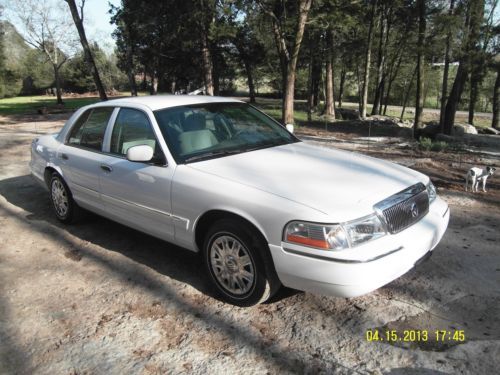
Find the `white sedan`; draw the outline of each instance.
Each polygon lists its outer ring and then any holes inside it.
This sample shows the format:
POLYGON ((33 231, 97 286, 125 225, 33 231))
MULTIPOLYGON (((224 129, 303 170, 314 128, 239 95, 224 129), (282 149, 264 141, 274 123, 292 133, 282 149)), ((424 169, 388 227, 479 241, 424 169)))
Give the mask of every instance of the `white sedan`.
POLYGON ((278 123, 250 105, 227 98, 192 96, 155 96, 118 99, 83 107, 72 116, 58 134, 39 137, 32 142, 30 167, 35 178, 48 188, 55 215, 64 223, 75 221, 83 208, 195 252, 201 252, 211 282, 226 301, 243 307, 268 300, 282 285, 310 292, 345 297, 354 297, 370 292, 401 276, 430 254, 443 236, 449 222, 449 208, 438 196, 428 176, 395 164, 354 153, 317 147, 303 143, 278 123))

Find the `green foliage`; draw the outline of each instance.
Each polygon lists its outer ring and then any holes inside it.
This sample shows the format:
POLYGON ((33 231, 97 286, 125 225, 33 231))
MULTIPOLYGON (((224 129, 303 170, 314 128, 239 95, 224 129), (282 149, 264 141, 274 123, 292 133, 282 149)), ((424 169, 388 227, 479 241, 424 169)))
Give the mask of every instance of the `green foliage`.
POLYGON ((432 143, 431 147, 431 151, 432 151, 438 152, 445 151, 448 149, 448 143, 443 141, 436 141, 432 143))
POLYGON ((429 138, 423 137, 419 139, 418 145, 420 149, 426 151, 430 151, 432 146, 432 140, 429 138))
MULTIPOLYGON (((91 72, 85 59, 84 52, 81 51, 64 66, 63 71, 65 89, 72 92, 81 93, 92 91, 96 91, 96 86, 91 72)), ((98 44, 95 43, 90 47, 99 72, 102 83, 107 90, 124 90, 127 86, 127 79, 123 72, 121 72, 117 66, 115 55, 107 56, 103 50, 99 48, 98 44)))
POLYGON ((0 70, 0 98, 5 97, 11 97, 19 94, 22 88, 24 73, 23 64, 19 64, 26 56, 29 51, 29 49, 15 29, 13 25, 6 21, 0 21, 0 57, 1 61, 0 70))
POLYGON ((421 137, 418 142, 418 148, 424 151, 429 151, 440 152, 448 150, 450 146, 447 142, 441 141, 433 141, 429 138, 423 137, 421 137))
MULTIPOLYGON (((94 43, 92 49, 103 83, 108 90, 128 88, 127 73, 138 80, 145 75, 144 89, 151 87, 152 77, 158 78, 158 91, 169 92, 173 89, 193 90, 204 85, 202 49, 203 39, 208 43, 215 78, 223 95, 247 89, 250 70, 257 94, 278 98, 283 94, 283 65, 278 54, 271 13, 278 17, 287 49, 291 50, 294 41, 293 34, 297 21, 297 0, 232 0, 228 1, 202 0, 122 0, 119 6, 111 6, 117 46, 114 54, 107 55, 94 43)), ((373 1, 315 0, 309 14, 296 71, 295 96, 301 99, 309 98, 313 67, 317 68, 315 95, 320 102, 324 99, 326 58, 333 54, 335 97, 339 97, 341 76, 345 78, 343 89, 343 101, 357 102, 363 82, 363 68, 366 57, 368 28, 373 1)), ((415 1, 401 0, 385 1, 377 1, 371 48, 370 82, 368 88, 368 103, 372 102, 377 87, 378 61, 384 55, 383 74, 385 81, 382 102, 389 105, 403 105, 408 96, 407 107, 414 107, 416 91, 415 70, 418 21, 415 9, 415 1), (383 34, 384 21, 389 33, 383 34)), ((450 52, 453 61, 458 61, 465 34, 468 2, 456 0, 453 13, 449 14, 450 1, 436 1, 426 2, 425 82, 424 87, 425 107, 440 108, 444 53, 448 35, 451 35, 450 52)), ((41 92, 54 85, 53 70, 42 54, 27 46, 11 24, 3 20, 0 25, 3 31, 0 41, 0 97, 41 92)), ((475 55, 470 61, 482 70, 470 75, 459 104, 459 109, 467 109, 472 81, 480 81, 476 110, 490 112, 496 75, 491 59, 499 50, 498 12, 489 13, 495 1, 487 0, 475 55)), ((62 68, 63 90, 79 93, 96 90, 82 53, 78 53, 62 68)), ((448 85, 448 97, 457 71, 457 66, 450 66, 448 85)))

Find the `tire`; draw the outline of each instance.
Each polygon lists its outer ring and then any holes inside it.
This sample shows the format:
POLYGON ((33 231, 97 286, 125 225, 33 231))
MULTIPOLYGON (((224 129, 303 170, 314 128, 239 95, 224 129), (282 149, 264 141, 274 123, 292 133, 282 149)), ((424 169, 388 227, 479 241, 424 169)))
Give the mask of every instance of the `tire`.
POLYGON ((49 185, 49 194, 51 205, 57 219, 63 223, 68 224, 76 222, 81 216, 81 209, 73 199, 71 192, 62 177, 57 173, 53 173, 49 185))
POLYGON ((281 285, 274 268, 267 244, 260 234, 246 223, 236 220, 223 219, 215 223, 207 232, 203 247, 203 257, 206 270, 213 285, 223 300, 234 305, 245 307, 265 302, 277 292, 281 285))

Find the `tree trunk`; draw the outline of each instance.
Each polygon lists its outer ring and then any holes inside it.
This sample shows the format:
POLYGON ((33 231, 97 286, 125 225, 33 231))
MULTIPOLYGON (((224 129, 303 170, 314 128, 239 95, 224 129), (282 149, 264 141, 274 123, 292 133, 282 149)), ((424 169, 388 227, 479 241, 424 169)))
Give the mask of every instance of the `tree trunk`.
POLYGON ((299 52, 309 11, 313 0, 300 0, 299 7, 299 13, 297 18, 297 22, 295 30, 295 38, 290 58, 288 62, 287 71, 286 87, 284 99, 283 114, 283 123, 293 123, 294 121, 293 114, 294 116, 294 92, 296 73, 296 69, 299 52))
POLYGON ((396 78, 402 61, 402 56, 403 56, 402 52, 399 56, 399 57, 398 61, 395 67, 391 67, 391 71, 390 72, 388 81, 388 85, 384 101, 384 104, 383 115, 386 115, 387 111, 388 104, 390 96, 392 85, 396 78))
POLYGON ((294 115, 294 96, 295 78, 296 78, 295 74, 295 70, 289 70, 287 77, 287 83, 285 91, 284 96, 283 117, 284 115, 283 122, 285 124, 293 124, 294 122, 293 113, 294 115))
POLYGON ((480 73, 482 72, 475 73, 476 68, 473 68, 473 71, 471 75, 470 86, 469 108, 468 109, 468 123, 474 126, 474 122, 475 106, 477 102, 480 78, 477 76, 482 74, 480 73))
POLYGON ((248 89, 249 87, 249 93, 250 103, 254 103, 256 102, 255 97, 255 88, 253 78, 253 73, 251 65, 248 60, 249 59, 244 58, 244 64, 247 77, 248 89))
POLYGON ((141 86, 141 90, 146 90, 147 86, 147 74, 148 68, 145 64, 143 67, 142 78, 141 86))
POLYGON ((366 50, 366 54, 363 84, 362 95, 361 112, 361 116, 364 120, 366 117, 368 97, 369 78, 371 59, 371 46, 373 38, 373 31, 375 15, 376 12, 377 0, 372 0, 373 2, 372 4, 370 20, 368 32, 368 36, 366 50))
POLYGON ((453 86, 449 96, 445 110, 444 125, 444 133, 450 135, 453 128, 456 113, 471 66, 471 61, 479 36, 484 10, 484 0, 477 0, 469 2, 467 9, 466 23, 464 41, 462 45, 461 56, 459 60, 459 65, 453 86))
POLYGON ((384 73, 385 53, 384 42, 385 36, 387 32, 387 19, 381 11, 381 20, 379 45, 377 67, 377 83, 373 105, 371 115, 378 115, 380 112, 380 106, 383 93, 384 82, 384 73))
POLYGON ((403 121, 406 108, 413 83, 416 73, 417 75, 418 66, 416 66, 415 70, 411 77, 404 99, 402 107, 402 113, 401 111, 400 121, 403 121))
POLYGON ((326 89, 325 98, 325 115, 331 119, 335 119, 334 104, 334 96, 333 73, 333 67, 332 60, 329 58, 326 63, 326 74, 325 78, 326 82, 325 89, 326 89))
POLYGON ((127 71, 127 76, 129 83, 131 94, 131 96, 137 96, 137 87, 135 79, 135 76, 133 68, 133 57, 131 48, 128 44, 126 48, 127 71))
MULTIPOLYGON (((215 54, 211 52, 212 62, 213 85, 213 95, 219 96, 220 92, 220 79, 219 68, 217 58, 218 57, 213 55, 215 54)), ((213 50, 214 49, 210 50, 213 51, 213 50)))
POLYGON ((130 88, 131 96, 137 96, 137 88, 134 75, 133 72, 129 69, 127 69, 127 76, 130 88))
POLYGON ((214 91, 212 66, 212 62, 211 55, 208 44, 207 36, 206 35, 202 37, 202 57, 203 65, 204 81, 206 90, 206 94, 212 96, 214 95, 214 91))
POLYGON ((342 108, 342 103, 344 88, 346 76, 346 68, 344 64, 343 63, 342 67, 340 79, 339 89, 338 100, 338 107, 341 108, 342 108))
POLYGON ((61 86, 60 79, 59 70, 60 68, 61 67, 56 64, 53 64, 54 76, 56 88, 57 105, 58 104, 64 104, 62 98, 61 86))
POLYGON ((318 105, 319 101, 320 82, 321 68, 318 57, 312 54, 310 58, 309 72, 308 85, 308 92, 307 101, 308 109, 307 107, 308 115, 308 119, 310 122, 312 118, 312 114, 318 105))
POLYGON ((308 121, 312 121, 312 117, 313 99, 314 101, 313 94, 313 68, 314 58, 311 51, 311 54, 308 69, 308 79, 307 90, 308 88, 307 97, 307 115, 308 121))
POLYGON ((100 78, 98 70, 89 45, 86 36, 83 24, 83 2, 81 9, 82 14, 80 16, 76 5, 75 0, 64 0, 68 3, 72 16, 73 20, 78 31, 79 37, 84 51, 85 59, 90 68, 95 84, 101 100, 107 100, 107 96, 104 87, 100 78))
MULTIPOLYGON (((444 127, 444 117, 447 98, 448 90, 448 78, 449 74, 450 54, 452 35, 450 30, 447 34, 445 52, 443 76, 441 95, 440 112, 440 132, 443 133, 444 127)), ((449 16, 452 16, 454 7, 455 0, 450 0, 449 16)))
POLYGON ((492 127, 498 130, 500 130, 500 64, 498 64, 497 67, 497 75, 494 88, 493 103, 493 110, 492 127))
POLYGON ((425 43, 426 21, 426 13, 425 0, 417 0, 417 6, 419 17, 418 44, 417 45, 417 78, 416 101, 415 113, 414 128, 414 135, 419 135, 417 130, 423 126, 423 122, 424 92, 424 80, 425 68, 424 47, 425 43))
POLYGON ((358 101, 358 109, 360 114, 362 113, 363 107, 363 98, 361 81, 360 76, 360 67, 359 69, 360 63, 356 64, 356 73, 357 81, 358 101))
POLYGON ((455 119, 455 116, 460 99, 468 74, 467 69, 464 63, 459 63, 457 73, 453 85, 452 89, 448 98, 447 104, 445 108, 444 125, 444 133, 450 135, 451 134, 455 119))
POLYGON ((315 108, 319 105, 320 99, 321 74, 321 67, 319 59, 315 59, 315 65, 313 65, 313 108, 315 108))
POLYGON ((155 95, 157 94, 158 84, 158 78, 153 68, 150 73, 150 80, 151 78, 150 87, 150 95, 155 95))
POLYGON ((325 81, 326 79, 325 90, 326 90, 325 97, 325 114, 329 119, 333 120, 335 119, 334 102, 334 85, 333 62, 333 55, 332 51, 333 45, 333 31, 329 31, 329 35, 327 39, 328 43, 327 42, 326 70, 325 81))
POLYGON ((480 34, 480 29, 482 26, 484 14, 484 5, 481 9, 476 9, 479 13, 480 22, 477 27, 479 29, 474 32, 475 37, 471 45, 471 51, 469 55, 471 71, 470 84, 470 92, 468 114, 468 123, 474 125, 474 118, 475 108, 479 94, 479 88, 484 78, 485 72, 485 54, 489 38, 486 34, 483 38, 484 47, 480 49, 479 42, 480 34))

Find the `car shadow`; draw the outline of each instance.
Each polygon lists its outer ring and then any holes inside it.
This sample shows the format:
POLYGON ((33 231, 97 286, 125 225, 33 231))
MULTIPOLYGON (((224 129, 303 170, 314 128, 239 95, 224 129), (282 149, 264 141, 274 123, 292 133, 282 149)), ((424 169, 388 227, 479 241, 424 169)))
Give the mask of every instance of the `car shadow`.
POLYGON ((80 222, 70 225, 61 224, 53 214, 47 192, 29 174, 0 181, 0 194, 4 196, 7 201, 27 212, 26 218, 31 221, 44 221, 65 230, 74 236, 84 241, 88 241, 107 250, 119 253, 135 261, 145 265, 161 274, 190 285, 201 292, 215 298, 216 294, 209 286, 208 281, 204 276, 202 260, 197 254, 107 219, 89 212, 85 212, 84 216, 80 222))
MULTIPOLYGON (((75 224, 67 225, 60 223, 53 214, 47 191, 35 181, 31 175, 26 175, 0 180, 0 193, 10 203, 22 209, 27 212, 26 219, 33 221, 43 221, 62 229, 81 240, 86 241, 110 251, 119 253, 136 262, 143 264, 159 273, 191 286, 204 294, 216 299, 221 300, 211 285, 205 272, 202 260, 198 254, 169 243, 87 211, 83 216, 82 220, 75 224)), ((274 303, 299 293, 299 291, 283 287, 268 303, 274 303)), ((72 258, 78 258, 82 255, 71 251, 66 256, 72 258)))

